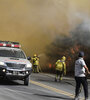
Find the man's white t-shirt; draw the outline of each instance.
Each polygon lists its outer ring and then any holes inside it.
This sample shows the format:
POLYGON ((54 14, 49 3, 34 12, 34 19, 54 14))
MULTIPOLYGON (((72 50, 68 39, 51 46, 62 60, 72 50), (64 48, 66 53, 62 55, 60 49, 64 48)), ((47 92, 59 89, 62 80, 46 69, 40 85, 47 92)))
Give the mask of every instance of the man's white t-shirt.
POLYGON ((77 60, 76 59, 75 66, 75 76, 78 77, 85 77, 85 70, 84 66, 86 66, 84 59, 81 57, 77 60))

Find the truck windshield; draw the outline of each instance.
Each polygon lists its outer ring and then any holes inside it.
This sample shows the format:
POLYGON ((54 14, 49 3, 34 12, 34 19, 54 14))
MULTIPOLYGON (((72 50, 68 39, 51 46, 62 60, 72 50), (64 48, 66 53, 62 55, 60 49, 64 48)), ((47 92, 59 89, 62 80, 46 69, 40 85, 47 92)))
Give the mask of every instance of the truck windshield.
POLYGON ((25 59, 26 58, 24 54, 21 50, 0 50, 0 56, 3 57, 10 57, 21 58, 25 59))

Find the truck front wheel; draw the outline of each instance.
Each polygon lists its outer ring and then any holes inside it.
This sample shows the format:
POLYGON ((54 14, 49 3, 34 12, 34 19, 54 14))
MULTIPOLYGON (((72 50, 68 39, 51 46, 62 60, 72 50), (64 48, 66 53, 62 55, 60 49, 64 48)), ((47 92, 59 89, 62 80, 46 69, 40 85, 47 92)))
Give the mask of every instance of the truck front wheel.
POLYGON ((28 86, 29 84, 29 76, 25 78, 24 81, 24 85, 28 86))

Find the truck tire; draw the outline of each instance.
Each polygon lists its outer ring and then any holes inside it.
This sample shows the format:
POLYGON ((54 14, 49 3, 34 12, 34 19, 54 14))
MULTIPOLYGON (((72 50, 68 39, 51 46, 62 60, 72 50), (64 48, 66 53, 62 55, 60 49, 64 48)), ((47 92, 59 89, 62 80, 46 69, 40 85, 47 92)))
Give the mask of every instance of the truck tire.
POLYGON ((24 85, 28 86, 29 84, 29 76, 25 78, 24 81, 24 85))

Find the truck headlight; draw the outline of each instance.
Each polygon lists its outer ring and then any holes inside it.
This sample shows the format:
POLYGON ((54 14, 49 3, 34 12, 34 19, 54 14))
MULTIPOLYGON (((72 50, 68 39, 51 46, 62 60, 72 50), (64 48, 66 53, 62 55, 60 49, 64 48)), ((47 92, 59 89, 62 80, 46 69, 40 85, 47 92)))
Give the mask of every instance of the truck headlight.
POLYGON ((26 68, 32 68, 32 64, 26 64, 26 68))
POLYGON ((7 65, 3 62, 0 62, 0 65, 5 66, 7 65))

